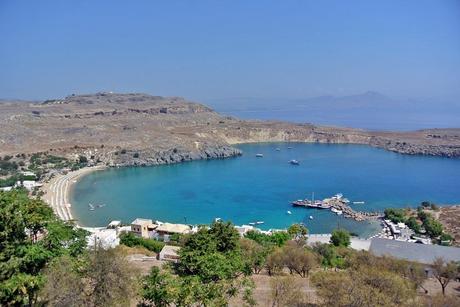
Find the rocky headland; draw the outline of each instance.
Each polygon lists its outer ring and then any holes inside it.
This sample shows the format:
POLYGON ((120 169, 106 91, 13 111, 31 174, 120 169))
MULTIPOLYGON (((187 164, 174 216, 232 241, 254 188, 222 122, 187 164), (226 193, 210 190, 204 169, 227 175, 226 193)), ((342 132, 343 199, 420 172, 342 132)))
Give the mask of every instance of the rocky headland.
POLYGON ((111 166, 148 165, 166 164, 201 159, 225 158, 242 154, 240 150, 232 146, 240 143, 263 142, 306 142, 364 144, 404 154, 441 156, 455 158, 460 157, 460 129, 434 129, 409 132, 378 132, 347 128, 331 127, 272 121, 252 121, 223 116, 204 105, 187 101, 183 98, 154 96, 143 94, 128 94, 99 93, 88 95, 74 95, 61 99, 40 102, 6 101, 0 102, 0 155, 28 154, 42 152, 74 158, 84 154, 92 164, 103 164, 111 166))

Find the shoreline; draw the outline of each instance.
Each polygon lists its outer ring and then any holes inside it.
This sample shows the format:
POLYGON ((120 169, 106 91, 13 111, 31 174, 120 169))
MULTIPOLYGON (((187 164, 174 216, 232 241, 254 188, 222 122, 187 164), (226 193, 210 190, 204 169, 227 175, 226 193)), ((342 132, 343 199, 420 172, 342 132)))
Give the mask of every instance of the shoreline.
MULTIPOLYGON (((54 212, 61 220, 66 221, 74 220, 72 213, 72 205, 70 202, 70 193, 74 184, 82 177, 96 171, 103 170, 107 168, 106 166, 94 166, 92 167, 85 167, 81 169, 63 174, 60 173, 55 176, 48 182, 44 184, 42 189, 45 193, 43 197, 44 201, 52 208, 54 212)), ((76 226, 81 226, 77 221, 76 226)))

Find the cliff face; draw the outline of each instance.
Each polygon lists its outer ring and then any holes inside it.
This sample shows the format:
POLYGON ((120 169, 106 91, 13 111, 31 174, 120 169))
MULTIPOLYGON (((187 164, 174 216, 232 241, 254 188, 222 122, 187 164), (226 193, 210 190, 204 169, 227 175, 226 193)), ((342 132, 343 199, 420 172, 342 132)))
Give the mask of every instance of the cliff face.
POLYGON ((152 96, 143 94, 124 94, 100 93, 99 94, 71 96, 60 100, 50 100, 39 103, 15 102, 0 103, 0 155, 9 154, 43 152, 68 155, 83 154, 111 165, 152 165, 179 162, 200 159, 223 158, 242 154, 230 145, 239 143, 281 141, 366 144, 405 154, 419 154, 452 157, 460 157, 460 129, 436 129, 402 133, 382 132, 372 132, 356 129, 316 126, 309 124, 293 124, 284 122, 262 121, 244 121, 229 117, 223 117, 207 107, 200 104, 189 102, 181 98, 152 96))

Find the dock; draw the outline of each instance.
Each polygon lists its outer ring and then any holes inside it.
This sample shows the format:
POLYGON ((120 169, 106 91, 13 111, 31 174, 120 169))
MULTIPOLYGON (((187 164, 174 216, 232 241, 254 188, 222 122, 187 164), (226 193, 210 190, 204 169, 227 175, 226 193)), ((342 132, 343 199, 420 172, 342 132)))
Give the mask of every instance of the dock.
POLYGON ((291 202, 292 206, 319 209, 328 209, 339 215, 342 215, 346 218, 350 218, 359 221, 373 220, 378 219, 383 217, 382 213, 374 212, 370 212, 356 211, 349 206, 349 201, 341 194, 337 194, 331 197, 322 200, 310 200, 306 199, 302 200, 298 200, 291 202))

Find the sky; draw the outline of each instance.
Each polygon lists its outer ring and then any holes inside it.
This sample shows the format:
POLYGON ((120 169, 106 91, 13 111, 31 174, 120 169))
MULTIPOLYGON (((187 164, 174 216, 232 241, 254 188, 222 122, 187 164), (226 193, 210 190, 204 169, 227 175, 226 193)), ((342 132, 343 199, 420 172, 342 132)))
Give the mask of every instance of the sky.
POLYGON ((460 99, 460 0, 356 1, 255 1, 240 0, 224 1, 46 1, 0 0, 0 98, 37 99, 59 98, 74 93, 89 93, 101 91, 128 92, 140 92, 168 96, 182 96, 198 101, 236 97, 289 98, 312 97, 322 95, 349 95, 373 90, 397 97, 460 99))

